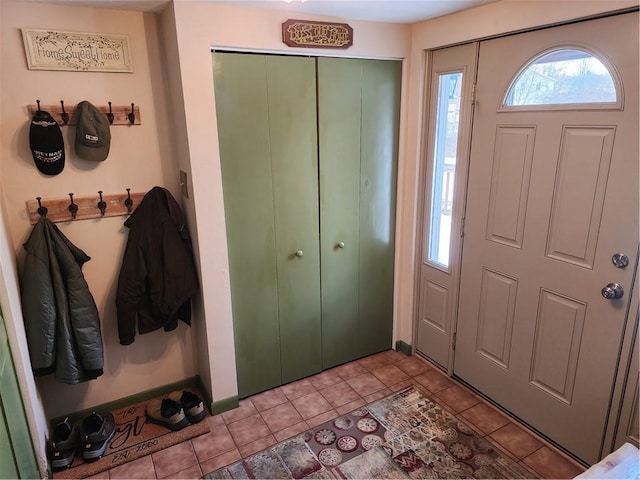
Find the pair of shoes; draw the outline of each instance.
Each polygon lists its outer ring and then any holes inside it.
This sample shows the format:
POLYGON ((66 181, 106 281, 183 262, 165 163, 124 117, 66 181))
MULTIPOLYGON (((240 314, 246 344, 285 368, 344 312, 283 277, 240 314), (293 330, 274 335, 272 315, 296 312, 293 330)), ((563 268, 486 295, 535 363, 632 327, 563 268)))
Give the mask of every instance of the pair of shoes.
POLYGON ((149 422, 163 425, 172 430, 179 430, 191 423, 196 423, 202 420, 206 416, 206 412, 202 400, 195 394, 186 390, 181 393, 179 392, 173 392, 166 397, 159 399, 153 399, 148 402, 146 410, 146 415, 149 422))
POLYGON ((112 413, 100 414, 94 412, 84 418, 80 428, 69 422, 68 418, 53 427, 49 448, 49 455, 51 462, 51 467, 55 469, 69 467, 72 463, 79 447, 82 458, 86 460, 91 460, 101 457, 107 448, 107 444, 115 434, 115 420, 112 413))

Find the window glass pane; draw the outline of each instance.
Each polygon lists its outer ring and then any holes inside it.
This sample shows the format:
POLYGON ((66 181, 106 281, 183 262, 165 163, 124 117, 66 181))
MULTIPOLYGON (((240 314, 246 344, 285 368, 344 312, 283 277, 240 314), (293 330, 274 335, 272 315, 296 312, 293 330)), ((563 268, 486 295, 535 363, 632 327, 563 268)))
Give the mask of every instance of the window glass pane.
POLYGON ((508 93, 505 104, 515 106, 566 104, 581 104, 611 102, 617 102, 615 85, 608 70, 601 61, 584 51, 569 49, 552 51, 540 57, 528 66, 521 72, 508 93))
POLYGON ((451 236, 452 207, 454 191, 454 180, 457 150, 461 100, 462 73, 452 73, 439 76, 438 87, 438 101, 436 115, 436 123, 433 162, 432 194, 431 199, 430 226, 428 252, 429 261, 448 268, 451 236))

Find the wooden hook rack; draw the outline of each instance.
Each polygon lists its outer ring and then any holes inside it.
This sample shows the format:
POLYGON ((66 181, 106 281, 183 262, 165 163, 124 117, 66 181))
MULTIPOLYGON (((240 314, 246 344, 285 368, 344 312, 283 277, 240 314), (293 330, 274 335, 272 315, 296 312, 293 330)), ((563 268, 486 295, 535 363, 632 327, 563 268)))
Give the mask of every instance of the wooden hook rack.
POLYGON ((141 202, 146 192, 137 192, 114 194, 102 194, 102 199, 105 203, 104 215, 101 211, 98 205, 101 198, 97 191, 96 194, 77 197, 73 194, 73 202, 77 207, 75 218, 73 216, 69 208, 72 203, 70 197, 51 199, 29 200, 26 202, 29 218, 32 225, 36 224, 40 218, 39 208, 43 207, 47 209, 46 217, 54 223, 97 218, 128 215, 129 210, 125 202, 129 197, 132 201, 131 212, 133 212, 141 202))
MULTIPOLYGON (((130 105, 111 105, 111 111, 113 118, 112 126, 119 125, 141 125, 140 110, 138 106, 134 104, 133 113, 135 117, 133 124, 128 117, 132 112, 132 106, 130 105)), ((77 124, 77 105, 68 105, 65 101, 64 106, 64 110, 68 117, 68 122, 65 123, 62 117, 63 113, 63 104, 40 105, 40 109, 50 113, 60 126, 77 124)), ((110 113, 110 105, 96 105, 96 108, 106 115, 110 113)), ((31 104, 27 107, 31 118, 38 110, 38 104, 31 104)))

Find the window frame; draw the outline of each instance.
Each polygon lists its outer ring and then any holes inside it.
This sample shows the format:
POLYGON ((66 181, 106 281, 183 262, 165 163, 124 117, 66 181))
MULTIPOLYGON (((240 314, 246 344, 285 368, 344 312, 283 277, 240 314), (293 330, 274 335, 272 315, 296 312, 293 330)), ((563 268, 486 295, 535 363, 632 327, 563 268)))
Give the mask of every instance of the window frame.
POLYGON ((571 110, 581 111, 588 110, 624 110, 624 92, 620 76, 613 64, 605 54, 593 47, 579 44, 558 44, 550 47, 540 52, 525 62, 512 77, 503 93, 501 102, 497 108, 498 112, 546 111, 571 110), (506 102, 512 88, 526 70, 541 58, 552 53, 564 50, 575 50, 583 52, 597 59, 607 70, 613 82, 616 94, 616 102, 602 102, 580 103, 523 105, 508 105, 506 102))
MULTIPOLYGON (((447 273, 451 273, 451 260, 452 239, 454 234, 453 211, 455 200, 455 178, 458 161, 458 154, 462 133, 461 129, 463 108, 464 81, 467 74, 466 68, 452 68, 433 72, 433 80, 437 79, 435 90, 438 94, 433 121, 435 127, 433 131, 431 158, 431 166, 427 180, 429 184, 430 199, 425 212, 425 224, 428 228, 424 232, 424 262, 432 267, 447 273), (441 216, 434 222, 433 210, 436 205, 441 206, 441 199, 434 198, 437 191, 442 192, 442 185, 438 188, 434 188, 434 178, 438 169, 436 162, 438 141, 437 136, 439 129, 442 125, 438 123, 438 116, 441 99, 440 94, 440 80, 445 76, 460 75, 458 80, 460 85, 460 106, 458 114, 458 119, 456 145, 456 162, 453 167, 452 203, 451 210, 452 221, 449 233, 447 263, 445 264, 431 258, 432 248, 436 245, 440 250, 441 216), (433 240, 437 237, 438 241, 434 244, 433 240), (434 223, 438 225, 434 230, 434 223)), ((446 119, 448 112, 444 111, 445 119, 443 124, 446 129, 446 119)), ((443 151, 442 171, 444 171, 444 149, 443 151)))

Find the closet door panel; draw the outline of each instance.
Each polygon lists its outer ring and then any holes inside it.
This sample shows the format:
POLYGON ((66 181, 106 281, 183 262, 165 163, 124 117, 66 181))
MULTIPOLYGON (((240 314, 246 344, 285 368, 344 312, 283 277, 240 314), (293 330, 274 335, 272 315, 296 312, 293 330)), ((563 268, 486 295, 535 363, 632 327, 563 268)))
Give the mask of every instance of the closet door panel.
POLYGON ((359 224, 360 206, 360 148, 361 118, 360 113, 362 68, 359 61, 350 59, 318 58, 318 96, 321 245, 322 331, 323 369, 359 358, 358 317, 360 238, 359 224))
POLYGON ((360 173, 360 207, 359 226, 360 230, 359 337, 363 349, 362 356, 391 348, 392 344, 395 224, 397 163, 401 75, 402 62, 397 61, 373 60, 362 60, 362 117, 360 173))
POLYGON ((267 56, 267 70, 270 141, 272 163, 273 199, 275 221, 278 298, 282 372, 282 384, 317 373, 322 369, 321 352, 320 263, 319 240, 316 102, 315 59, 302 57, 267 56))
POLYGON ((243 397, 281 384, 277 273, 276 268, 273 192, 270 151, 266 66, 264 56, 215 53, 213 62, 216 105, 224 196, 230 274, 239 396, 243 397))

